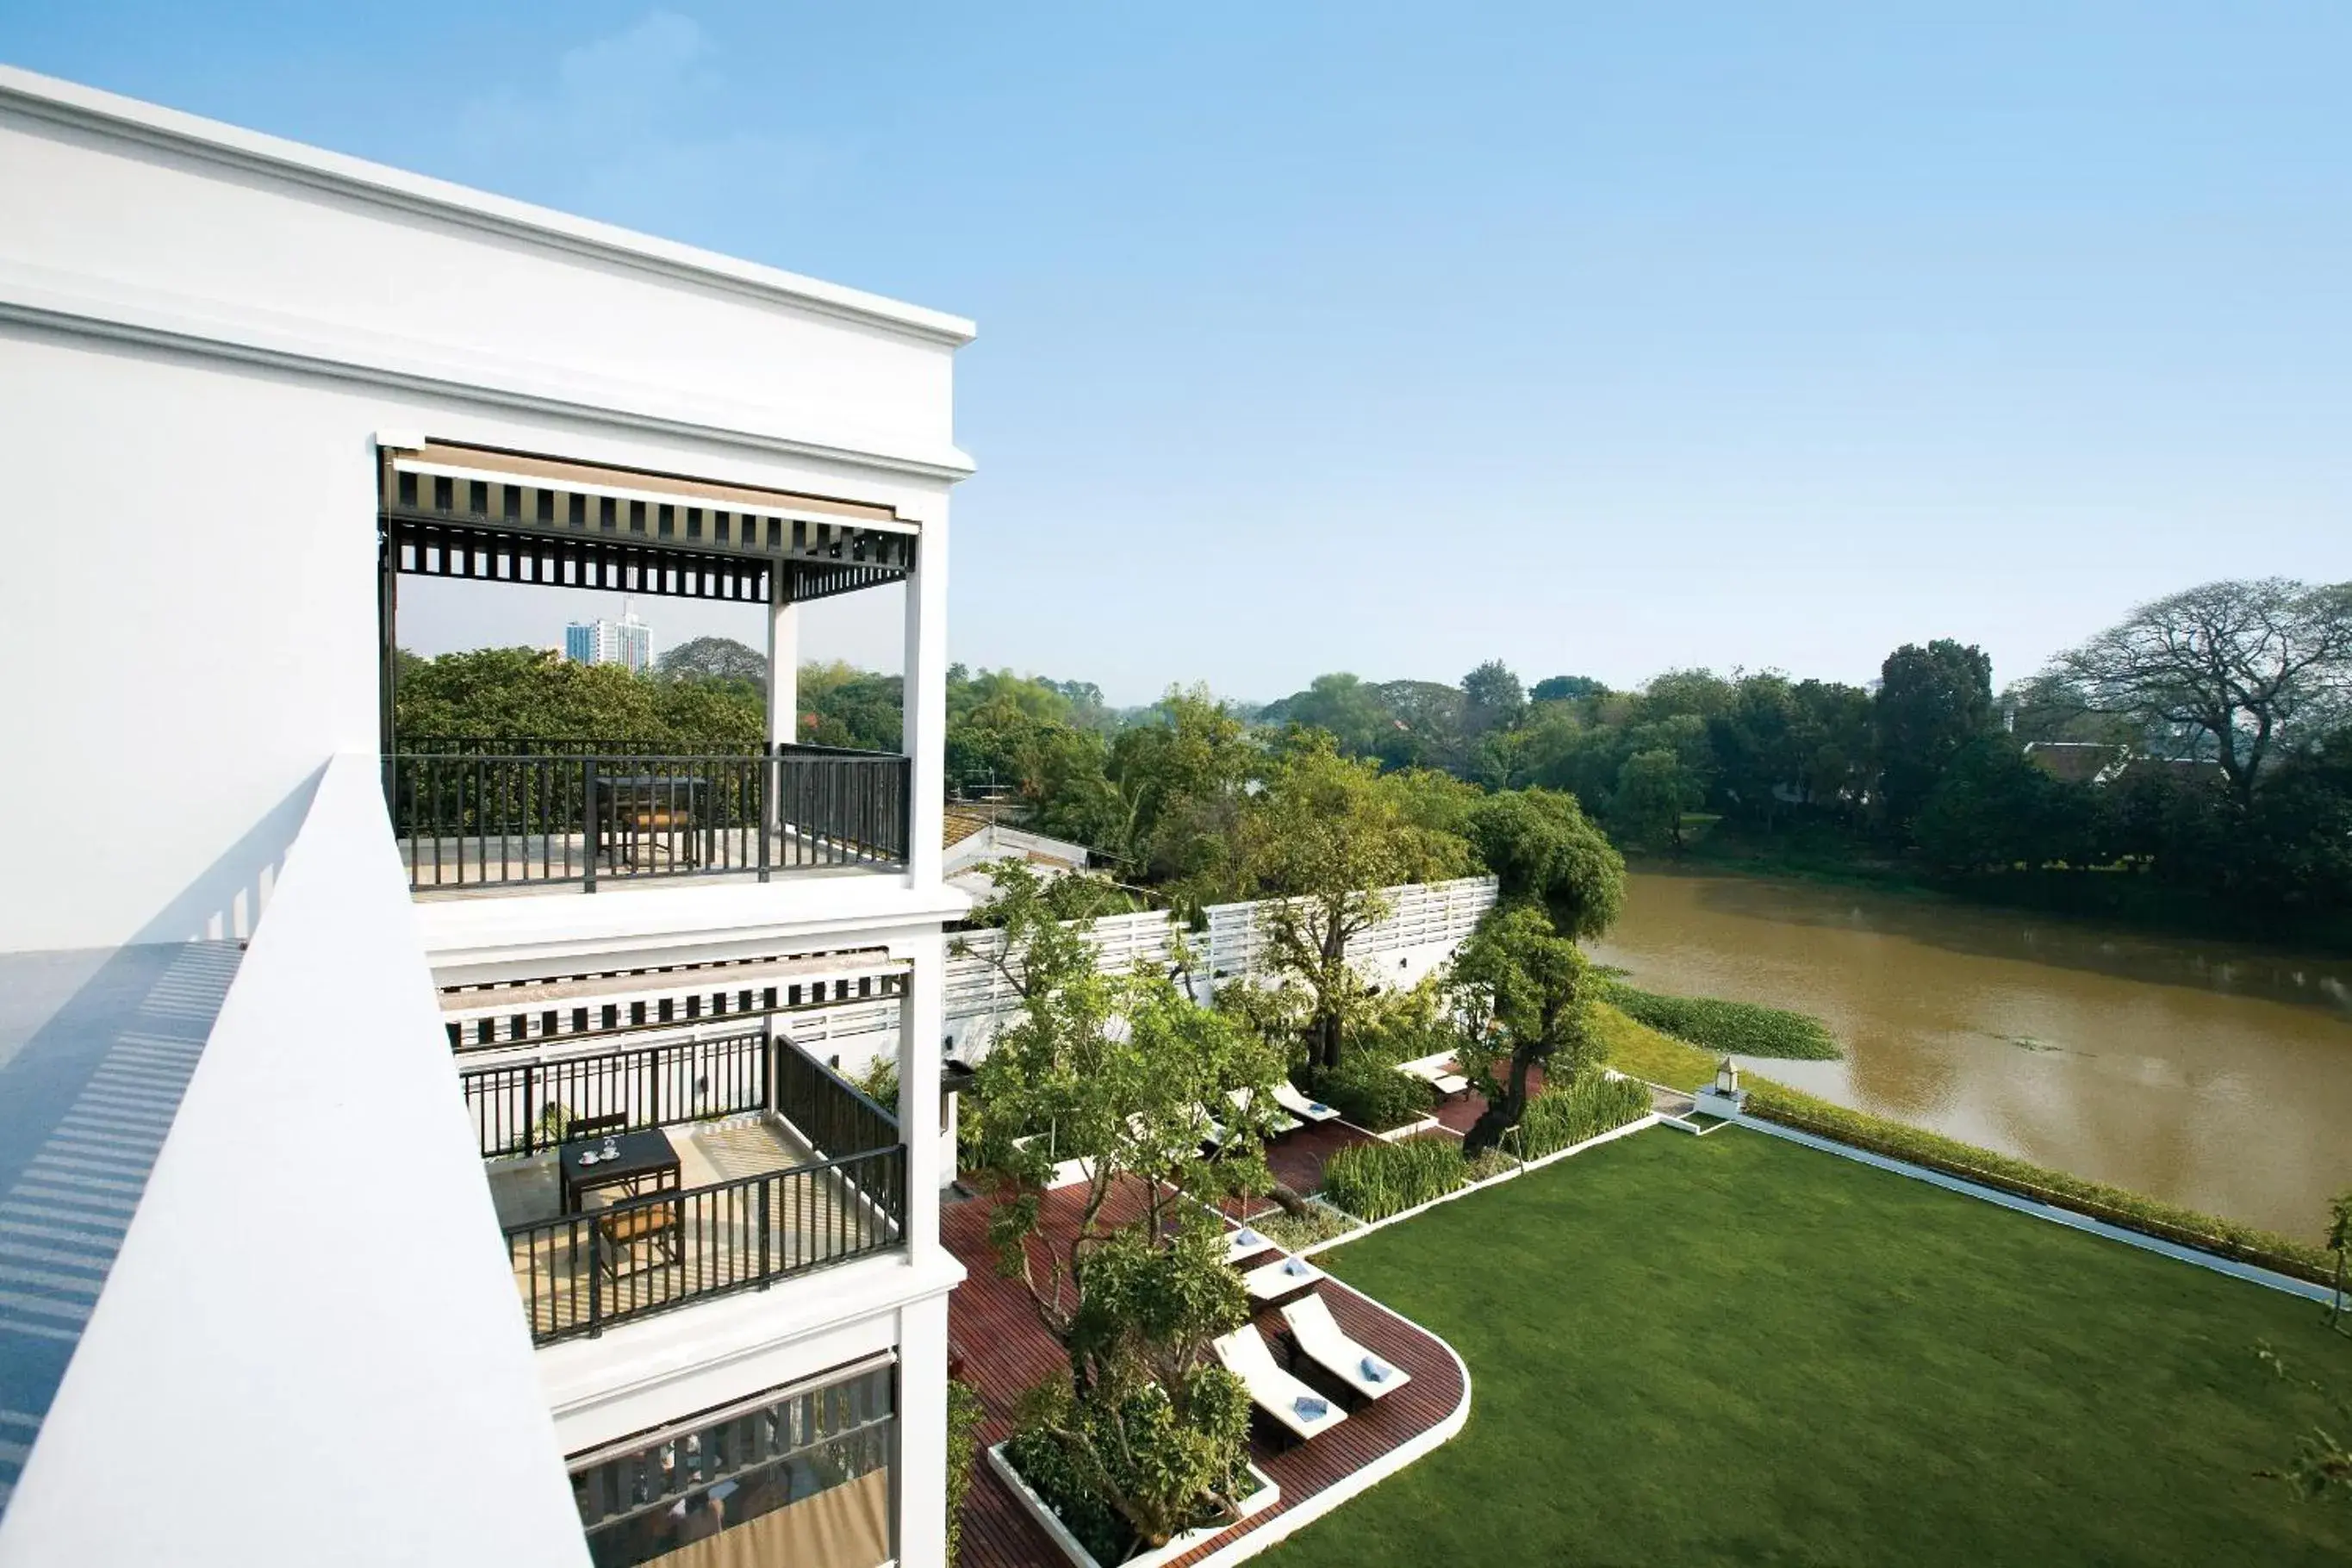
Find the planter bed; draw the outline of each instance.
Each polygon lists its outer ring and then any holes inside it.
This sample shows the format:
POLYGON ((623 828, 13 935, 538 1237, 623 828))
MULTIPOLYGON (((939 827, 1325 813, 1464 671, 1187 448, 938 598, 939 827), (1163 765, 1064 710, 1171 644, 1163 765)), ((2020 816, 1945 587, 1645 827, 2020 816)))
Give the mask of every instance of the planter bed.
POLYGON ((1278 1503, 1281 1488, 1253 1463, 1248 1469, 1257 1487, 1239 1502, 1239 1518, 1235 1521, 1200 1528, 1180 1533, 1163 1546, 1123 1560, 1119 1564, 1100 1564, 1019 1474, 1004 1453, 1005 1444, 1000 1443, 986 1449, 988 1462, 1015 1497, 1076 1568, 1155 1568, 1176 1560, 1216 1535, 1278 1503))

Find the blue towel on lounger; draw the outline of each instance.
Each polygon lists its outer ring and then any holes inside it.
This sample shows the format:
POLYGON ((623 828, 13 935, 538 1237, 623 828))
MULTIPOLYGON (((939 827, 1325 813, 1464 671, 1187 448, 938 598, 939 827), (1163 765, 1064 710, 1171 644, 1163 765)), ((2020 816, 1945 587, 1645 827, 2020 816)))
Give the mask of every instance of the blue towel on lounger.
POLYGON ((1302 1258, 1292 1258, 1283 1265, 1283 1273, 1294 1277, 1302 1277, 1308 1273, 1308 1267, 1302 1258))
POLYGON ((1393 1369, 1375 1356, 1368 1354, 1361 1358, 1361 1372, 1367 1380, 1376 1383, 1385 1382, 1392 1373, 1393 1369))
POLYGON ((1260 1244, 1263 1238, 1252 1229, 1244 1227, 1235 1232, 1234 1240, 1241 1245, 1253 1246, 1260 1244))
POLYGON ((1300 1395, 1294 1400, 1294 1410, 1302 1419, 1309 1421, 1318 1420, 1328 1413, 1329 1406, 1322 1398, 1307 1395, 1300 1395))

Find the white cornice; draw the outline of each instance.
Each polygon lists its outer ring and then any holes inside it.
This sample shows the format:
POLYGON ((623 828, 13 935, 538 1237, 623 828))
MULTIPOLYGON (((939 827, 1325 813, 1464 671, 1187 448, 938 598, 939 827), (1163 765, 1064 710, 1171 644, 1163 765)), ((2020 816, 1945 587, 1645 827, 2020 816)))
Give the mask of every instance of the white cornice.
POLYGON ((89 335, 431 395, 719 442, 791 457, 841 463, 952 484, 973 472, 973 460, 951 445, 919 451, 845 440, 835 443, 780 437, 762 427, 773 422, 765 410, 672 395, 650 405, 643 386, 614 388, 612 402, 583 399, 583 377, 478 353, 460 364, 445 353, 421 354, 415 344, 362 342, 351 329, 223 320, 161 299, 133 299, 123 289, 60 289, 25 268, 0 263, 0 319, 61 332, 89 335))
POLYGON ((859 322, 897 334, 954 346, 971 341, 977 329, 966 319, 284 140, 0 64, 0 108, 99 136, 133 142, 258 174, 585 257, 859 322))

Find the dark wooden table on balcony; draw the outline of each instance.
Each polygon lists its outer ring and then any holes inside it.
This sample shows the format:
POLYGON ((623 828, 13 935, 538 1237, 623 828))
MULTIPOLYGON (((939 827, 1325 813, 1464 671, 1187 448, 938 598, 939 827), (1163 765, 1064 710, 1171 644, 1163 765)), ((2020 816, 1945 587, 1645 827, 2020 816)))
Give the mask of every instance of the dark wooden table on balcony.
POLYGON ((636 868, 641 849, 649 857, 658 852, 677 863, 681 844, 687 866, 699 865, 703 859, 701 838, 709 819, 703 805, 710 780, 696 774, 609 775, 599 782, 613 804, 613 838, 604 847, 616 870, 623 865, 636 868))
POLYGON ((681 1184, 681 1162, 667 1132, 656 1127, 615 1134, 616 1158, 583 1164, 582 1156, 601 1152, 605 1139, 593 1138, 563 1145, 559 1153, 559 1181, 562 1213, 568 1215, 581 1213, 581 1200, 587 1192, 607 1187, 624 1187, 633 1195, 644 1191, 649 1181, 653 1191, 676 1190, 681 1184))

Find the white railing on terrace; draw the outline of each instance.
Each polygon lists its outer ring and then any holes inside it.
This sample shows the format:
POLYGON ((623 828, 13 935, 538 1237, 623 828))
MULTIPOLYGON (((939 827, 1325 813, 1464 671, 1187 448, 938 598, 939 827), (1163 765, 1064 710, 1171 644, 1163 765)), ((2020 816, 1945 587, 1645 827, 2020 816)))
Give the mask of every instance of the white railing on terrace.
MULTIPOLYGON (((1160 964, 1171 962, 1176 941, 1181 937, 1191 948, 1194 978, 1203 982, 1266 977, 1265 920, 1274 900, 1211 906, 1206 932, 1192 932, 1166 910, 1099 918, 1092 932, 1102 973, 1125 971, 1139 962, 1160 964)), ((1407 884, 1382 890, 1391 908, 1389 917, 1349 942, 1349 957, 1359 963, 1402 950, 1460 943, 1498 899, 1493 878, 1471 878, 1430 884, 1407 884)), ((945 983, 945 1016, 950 1027, 1012 1010, 1017 999, 995 961, 1004 947, 1002 931, 976 931, 962 938, 963 952, 949 959, 945 983)))

